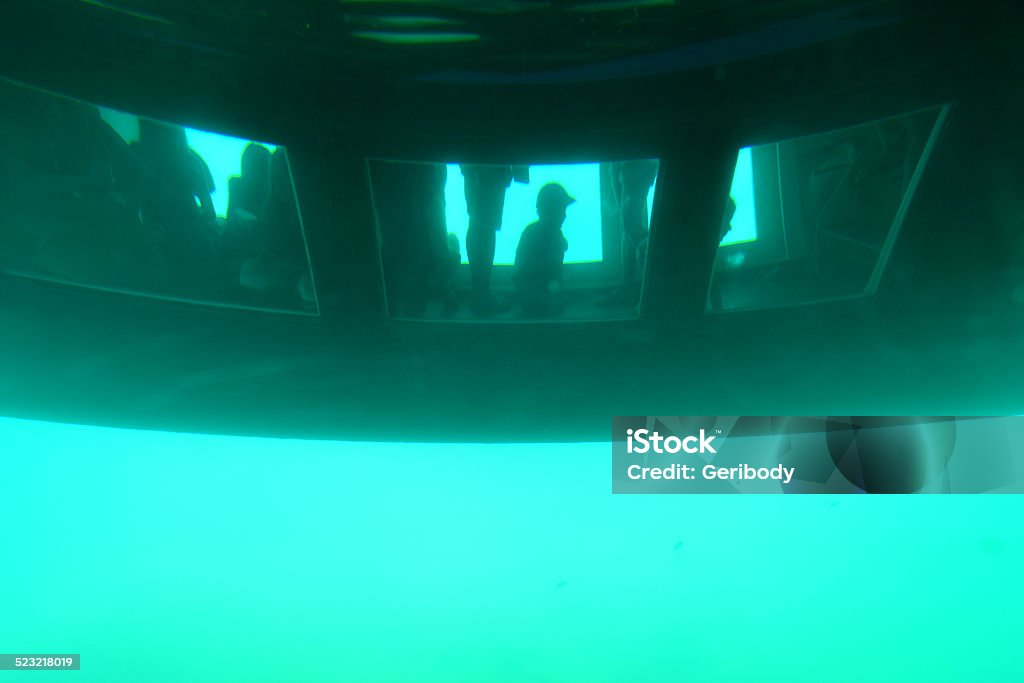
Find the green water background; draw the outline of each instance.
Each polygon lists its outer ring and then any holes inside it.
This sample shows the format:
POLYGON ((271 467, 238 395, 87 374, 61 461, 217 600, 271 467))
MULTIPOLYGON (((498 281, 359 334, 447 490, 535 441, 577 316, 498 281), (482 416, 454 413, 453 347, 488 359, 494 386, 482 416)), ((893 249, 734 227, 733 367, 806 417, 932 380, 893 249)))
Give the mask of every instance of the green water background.
POLYGON ((588 681, 1010 681, 1024 678, 1019 650, 1024 592, 1021 587, 1024 496, 611 496, 608 444, 483 446, 310 442, 129 431, 2 419, 0 464, 0 652, 82 653, 81 672, 0 672, 1 680, 122 681, 588 681))

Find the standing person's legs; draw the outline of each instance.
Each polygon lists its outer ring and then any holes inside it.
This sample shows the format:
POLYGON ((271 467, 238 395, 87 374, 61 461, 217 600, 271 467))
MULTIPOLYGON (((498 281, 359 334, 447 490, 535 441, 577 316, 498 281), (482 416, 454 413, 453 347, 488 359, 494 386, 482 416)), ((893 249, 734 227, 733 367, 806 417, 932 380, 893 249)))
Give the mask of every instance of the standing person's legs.
POLYGON ((490 281, 496 245, 496 230, 471 219, 467 232, 466 239, 467 256, 469 262, 473 296, 477 298, 486 297, 490 292, 490 281))
POLYGON ((473 306, 479 314, 495 314, 503 308, 491 293, 490 285, 496 246, 496 231, 500 230, 506 190, 508 186, 507 171, 484 168, 467 170, 465 174, 466 202, 469 219, 466 240, 467 255, 470 267, 473 306))

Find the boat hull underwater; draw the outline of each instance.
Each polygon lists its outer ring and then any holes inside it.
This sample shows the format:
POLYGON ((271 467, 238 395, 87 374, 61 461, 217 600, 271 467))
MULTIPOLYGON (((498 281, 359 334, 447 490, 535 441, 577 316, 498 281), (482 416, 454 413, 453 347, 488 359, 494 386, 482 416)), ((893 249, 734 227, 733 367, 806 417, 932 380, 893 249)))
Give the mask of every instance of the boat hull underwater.
POLYGON ((283 311, 131 294, 9 272, 0 278, 0 413, 11 416, 127 427, 291 437, 396 441, 606 441, 612 415, 1012 414, 1024 410, 1019 339, 1024 324, 1021 207, 1020 70, 1009 33, 979 30, 982 19, 936 8, 923 11, 892 2, 799 24, 797 14, 748 26, 734 35, 720 27, 684 50, 665 35, 655 58, 634 47, 575 65, 549 45, 550 62, 510 66, 487 48, 446 46, 432 53, 372 51, 330 53, 313 39, 292 43, 204 32, 177 19, 106 14, 83 3, 12 3, 0 25, 0 78, 107 108, 287 148, 315 292, 316 310, 283 311), (369 159, 530 165, 641 159, 660 159, 651 223, 651 248, 638 309, 624 320, 395 320, 389 316, 369 159), (925 111, 929 122, 900 129, 920 147, 905 177, 914 179, 883 242, 886 257, 867 286, 851 294, 709 311, 721 219, 739 149, 802 139, 925 111), (41 23, 48 4, 67 11, 41 23))

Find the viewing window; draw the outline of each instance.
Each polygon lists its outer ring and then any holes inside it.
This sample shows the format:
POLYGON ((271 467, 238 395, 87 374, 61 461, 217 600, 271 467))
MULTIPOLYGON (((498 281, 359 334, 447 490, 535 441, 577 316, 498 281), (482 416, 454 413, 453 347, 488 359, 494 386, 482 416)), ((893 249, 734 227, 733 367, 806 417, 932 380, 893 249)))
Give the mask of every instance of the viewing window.
POLYGON ((0 268, 6 273, 106 289, 193 301, 310 313, 317 311, 308 257, 287 157, 284 148, 154 121, 60 97, 0 80, 0 268))
MULTIPOLYGON (((573 189, 573 196, 576 200, 571 211, 567 211, 562 230, 566 235, 573 234, 578 238, 569 243, 564 259, 565 264, 602 262, 603 248, 600 231, 587 228, 601 225, 600 164, 532 166, 518 182, 512 182, 506 190, 500 229, 496 234, 494 266, 514 266, 516 250, 524 227, 537 220, 536 200, 539 189, 551 181, 573 189)), ((466 235, 470 220, 467 212, 466 179, 458 164, 448 164, 445 185, 445 214, 448 231, 457 237, 462 245, 466 245, 466 235)), ((464 247, 461 256, 461 264, 469 264, 468 256, 464 247)), ((652 182, 648 197, 654 195, 652 182)))
POLYGON ((448 319, 628 319, 636 316, 659 161, 648 159, 617 162, 552 165, 512 166, 370 161, 370 167, 390 310, 393 317, 448 319))
POLYGON ((797 304, 867 295, 876 291, 906 212, 941 125, 944 110, 936 108, 823 134, 741 150, 735 179, 722 224, 724 238, 718 251, 707 303, 707 310, 735 310, 797 304))
POLYGON ((719 246, 726 246, 757 241, 758 235, 754 186, 753 157, 752 148, 747 147, 740 150, 738 154, 730 195, 735 205, 735 211, 719 246))

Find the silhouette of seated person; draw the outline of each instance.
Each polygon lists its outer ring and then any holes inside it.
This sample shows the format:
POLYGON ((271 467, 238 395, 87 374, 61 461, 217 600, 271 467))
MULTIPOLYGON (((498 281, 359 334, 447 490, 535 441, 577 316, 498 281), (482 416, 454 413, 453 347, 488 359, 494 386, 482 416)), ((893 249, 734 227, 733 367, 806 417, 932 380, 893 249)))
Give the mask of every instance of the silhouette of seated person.
POLYGON ((389 311, 392 316, 419 317, 424 315, 431 300, 442 300, 444 313, 451 313, 454 301, 449 289, 451 277, 454 273, 452 247, 446 227, 445 204, 445 187, 448 169, 444 164, 380 161, 373 161, 370 167, 375 206, 381 237, 381 257, 388 293, 389 311))
POLYGON ((622 263, 623 277, 621 285, 598 303, 607 306, 620 305, 633 306, 639 301, 642 271, 637 267, 643 263, 649 234, 647 197, 656 179, 659 166, 658 160, 634 160, 612 163, 609 168, 611 187, 622 223, 622 263))
POLYGON ((141 186, 141 169, 123 139, 101 118, 97 107, 7 83, 0 83, 0 214, 3 268, 26 270, 88 284, 130 285, 154 276, 160 265, 154 259, 154 243, 146 238, 138 218, 138 197, 141 186))
POLYGON ((21 231, 37 237, 77 227, 87 216, 89 203, 96 197, 114 189, 113 171, 96 144, 82 104, 4 82, 0 89, 0 202, 4 215, 4 231, 21 231))
POLYGON ((506 192, 513 182, 529 183, 529 168, 525 166, 501 166, 462 164, 461 170, 464 177, 467 211, 469 220, 466 237, 467 256, 469 261, 472 291, 471 306, 475 314, 482 317, 487 317, 506 311, 509 306, 495 297, 490 288, 496 245, 496 233, 501 228, 506 192))
POLYGON ((272 155, 269 149, 258 143, 249 142, 241 155, 241 175, 232 177, 228 181, 228 200, 227 217, 228 229, 249 229, 259 220, 269 200, 271 192, 272 155))
MULTIPOLYGON (((314 307, 315 301, 308 258, 286 151, 279 146, 270 156, 269 191, 261 208, 257 209, 251 231, 252 239, 248 244, 251 256, 242 263, 239 276, 239 285, 259 295, 258 303, 288 307, 314 307)), ((250 144, 246 152, 255 146, 250 144)), ((246 173, 243 163, 243 178, 246 173)))
POLYGON ((567 209, 575 201, 559 183, 548 183, 539 190, 537 200, 538 220, 524 229, 517 248, 513 275, 524 314, 533 317, 544 317, 557 313, 563 303, 562 290, 562 267, 568 243, 562 231, 567 209))
POLYGON ((145 224, 161 233, 164 252, 179 284, 190 290, 209 286, 218 257, 215 243, 216 214, 211 195, 215 188, 212 174, 203 158, 188 146, 185 130, 179 126, 139 119, 139 140, 132 145, 145 173, 142 207, 142 218, 145 224))

